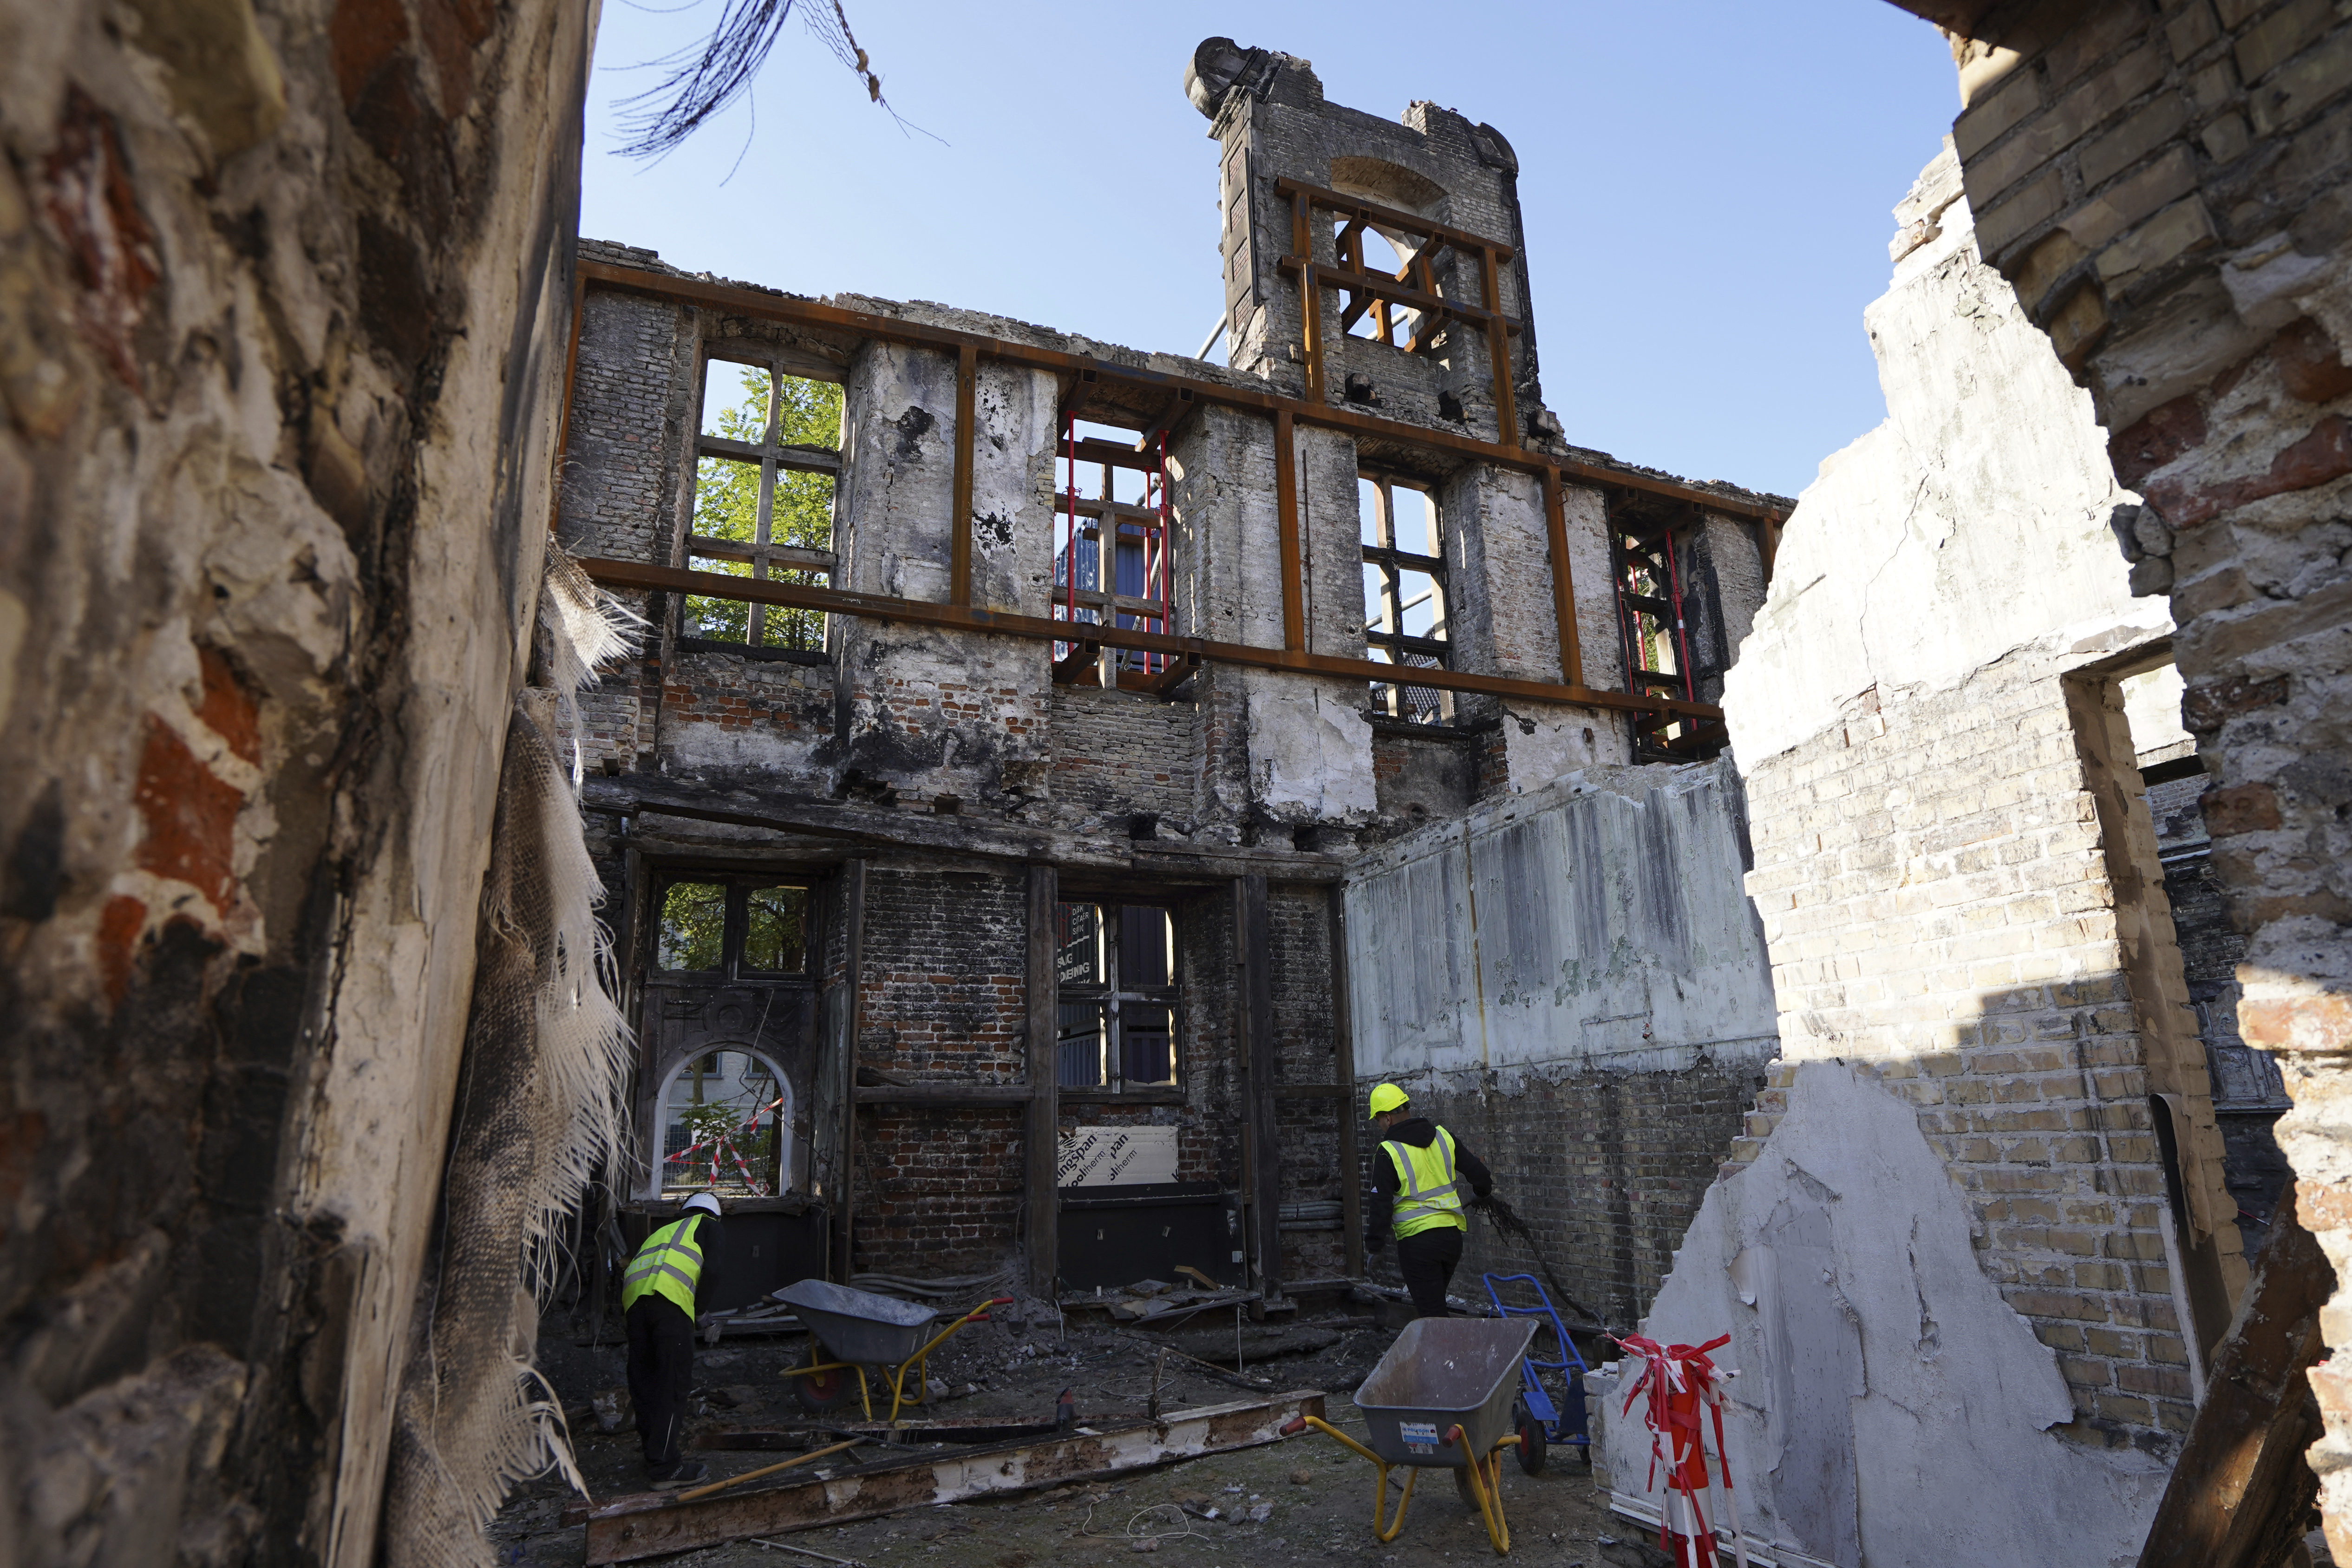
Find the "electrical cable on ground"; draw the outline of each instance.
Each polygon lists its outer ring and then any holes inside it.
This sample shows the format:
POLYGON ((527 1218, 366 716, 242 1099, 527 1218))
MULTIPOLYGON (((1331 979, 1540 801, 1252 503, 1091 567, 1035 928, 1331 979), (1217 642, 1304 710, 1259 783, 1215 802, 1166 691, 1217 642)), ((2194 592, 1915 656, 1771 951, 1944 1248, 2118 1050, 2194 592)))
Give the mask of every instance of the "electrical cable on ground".
POLYGON ((1121 1534, 1097 1533, 1091 1531, 1092 1516, 1098 1503, 1089 1503, 1087 1518, 1075 1534, 1079 1539, 1106 1540, 1160 1541, 1194 1536, 1208 1538, 1205 1532, 1193 1530, 1191 1517, 1176 1503, 1165 1503, 1148 1507, 1131 1515, 1121 1534), (1138 1531, 1136 1526, 1139 1521, 1163 1512, 1173 1513, 1185 1528, 1176 1531, 1138 1531))

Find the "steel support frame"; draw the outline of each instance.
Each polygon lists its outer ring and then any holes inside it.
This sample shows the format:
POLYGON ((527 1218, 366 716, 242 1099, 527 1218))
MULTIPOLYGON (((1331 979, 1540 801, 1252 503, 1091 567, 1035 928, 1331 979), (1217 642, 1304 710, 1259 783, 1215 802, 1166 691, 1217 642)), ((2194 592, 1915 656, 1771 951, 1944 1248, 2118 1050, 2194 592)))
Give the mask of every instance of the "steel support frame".
POLYGON ((1326 347, 1320 316, 1321 289, 1341 288, 1351 295, 1345 319, 1350 321, 1362 312, 1357 295, 1376 296, 1381 302, 1382 327, 1387 325, 1387 302, 1392 300, 1418 311, 1422 317, 1407 352, 1420 352, 1435 329, 1450 319, 1483 328, 1490 357, 1491 386, 1500 447, 1512 450, 1520 447, 1508 341, 1520 328, 1501 312, 1498 264, 1515 255, 1511 247, 1405 213, 1285 178, 1276 190, 1292 203, 1292 248, 1276 265, 1299 279, 1307 398, 1319 403, 1328 397, 1326 347), (1354 247, 1353 266, 1325 269, 1315 261, 1313 212, 1336 212, 1349 219, 1352 237, 1367 223, 1412 234, 1423 241, 1412 259, 1394 279, 1373 274, 1361 267, 1360 249, 1354 247), (1446 247, 1475 259, 1483 302, 1475 308, 1435 295, 1430 257, 1446 247), (1408 276, 1421 279, 1420 289, 1405 285, 1408 276))
MULTIPOLYGON (((592 579, 609 587, 689 594, 818 609, 833 614, 970 631, 992 632, 1045 642, 1070 641, 1072 627, 1066 621, 797 584, 766 582, 604 558, 583 558, 578 563, 592 579)), ((1208 662, 1328 676, 1356 681, 1393 681, 1398 667, 1383 663, 1123 628, 1088 626, 1085 639, 1108 647, 1140 649, 1208 662)), ((1413 685, 1612 710, 1720 719, 1720 710, 1714 705, 1431 667, 1414 667, 1413 685)))
MULTIPOLYGON (((951 522, 951 602, 946 605, 613 561, 583 562, 606 585, 690 593, 884 619, 1066 640, 1067 627, 986 610, 970 604, 970 518, 973 426, 969 408, 980 357, 1093 380, 1150 388, 1193 405, 1213 405, 1275 416, 1277 428, 1277 485, 1285 542, 1285 647, 1280 651, 1108 627, 1099 640, 1108 646, 1371 681, 1389 678, 1389 667, 1306 653, 1299 571, 1297 480, 1290 435, 1299 423, 1533 473, 1545 484, 1549 523, 1558 520, 1557 489, 1567 479, 1672 498, 1706 510, 1759 519, 1769 550, 1784 514, 1775 508, 1662 479, 1529 451, 1518 445, 1514 425, 1501 444, 1392 421, 1326 404, 1314 386, 1305 399, 1100 361, 1086 356, 741 288, 585 260, 578 265, 571 362, 575 363, 581 319, 590 285, 748 316, 954 353, 958 359, 955 516, 951 522)), ((1719 719, 1715 706, 1589 690, 1580 683, 1564 528, 1553 527, 1550 540, 1556 606, 1559 609, 1563 681, 1551 683, 1431 670, 1418 684, 1544 701, 1719 719)), ((1509 260, 1512 251, 1411 216, 1302 186, 1294 196, 1294 229, 1310 205, 1363 216, 1509 260)), ((1318 356, 1310 354, 1309 375, 1319 379, 1318 356)), ((1507 388, 1507 360, 1498 381, 1507 388)))
MULTIPOLYGON (((1268 415, 1287 409, 1298 423, 1344 431, 1539 475, 1549 469, 1579 481, 1666 496, 1727 515, 1780 520, 1788 514, 1780 508, 1656 476, 1404 423, 1264 390, 1174 374, 1029 344, 831 306, 748 288, 583 260, 579 266, 583 282, 741 315, 953 353, 969 343, 981 355, 1006 363, 1066 374, 1092 373, 1102 382, 1188 395, 1190 401, 1268 415)), ((1508 250, 1497 247, 1498 260, 1509 260, 1508 250)))

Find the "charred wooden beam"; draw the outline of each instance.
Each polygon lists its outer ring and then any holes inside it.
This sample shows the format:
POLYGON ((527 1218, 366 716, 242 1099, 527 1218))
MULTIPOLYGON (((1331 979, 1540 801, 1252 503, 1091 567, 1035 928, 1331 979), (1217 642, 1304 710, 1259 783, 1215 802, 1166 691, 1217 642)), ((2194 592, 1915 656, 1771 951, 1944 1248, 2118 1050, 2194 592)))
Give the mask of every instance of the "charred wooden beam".
POLYGON ((1025 1063, 1029 1083, 1024 1148, 1025 1247, 1031 1294, 1049 1300, 1057 1294, 1058 1190, 1057 1164, 1059 1120, 1056 1037, 1058 1034, 1055 913, 1058 892, 1056 873, 1051 866, 1032 864, 1027 872, 1025 1010, 1025 1063))
POLYGON ((773 1533, 871 1518, 908 1510, 1057 1485, 1279 1441, 1286 1424, 1325 1412, 1321 1392, 1302 1391, 1243 1402, 1168 1413, 1158 1421, 1134 1421, 1040 1441, 983 1446, 899 1458, 746 1491, 728 1490, 688 1503, 663 1492, 622 1498, 594 1508, 587 1515, 586 1563, 593 1565, 632 1562, 773 1533))
POLYGON ((2208 1387, 2151 1525, 2138 1568, 2266 1568, 2282 1562, 2306 1531, 2319 1485, 2304 1454, 2324 1433, 2307 1373, 2326 1350, 2318 1316, 2336 1285, 2335 1269, 2290 1203, 2281 1205, 2236 1317, 2212 1362, 2208 1387))
POLYGON ((1267 900, 1267 879, 1260 873, 1235 879, 1234 890, 1235 951, 1242 962, 1241 1029, 1246 1092, 1244 1113, 1249 1194, 1260 1273, 1256 1285, 1265 1300, 1280 1298, 1279 1174, 1280 1146, 1276 1115, 1276 1064, 1271 953, 1274 950, 1267 900))

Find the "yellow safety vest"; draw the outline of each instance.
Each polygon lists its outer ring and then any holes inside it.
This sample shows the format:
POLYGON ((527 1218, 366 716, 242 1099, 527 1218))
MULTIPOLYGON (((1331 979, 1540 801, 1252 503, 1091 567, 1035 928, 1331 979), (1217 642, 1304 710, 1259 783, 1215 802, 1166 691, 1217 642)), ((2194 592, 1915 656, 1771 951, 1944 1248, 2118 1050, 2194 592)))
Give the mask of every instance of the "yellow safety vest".
POLYGON ((1454 1139, 1448 1131, 1440 1126, 1431 1145, 1422 1149, 1393 1141, 1382 1144, 1396 1165, 1401 1187, 1393 1202, 1392 1232, 1399 1239, 1443 1226, 1467 1229, 1462 1199, 1456 1186, 1457 1177, 1454 1139))
POLYGON ((690 1317, 695 1315, 696 1294, 704 1257, 695 1241, 698 1238, 688 1228, 706 1216, 698 1212, 654 1231, 634 1256, 623 1281, 621 1305, 625 1312, 641 1298, 653 1293, 677 1304, 690 1317))

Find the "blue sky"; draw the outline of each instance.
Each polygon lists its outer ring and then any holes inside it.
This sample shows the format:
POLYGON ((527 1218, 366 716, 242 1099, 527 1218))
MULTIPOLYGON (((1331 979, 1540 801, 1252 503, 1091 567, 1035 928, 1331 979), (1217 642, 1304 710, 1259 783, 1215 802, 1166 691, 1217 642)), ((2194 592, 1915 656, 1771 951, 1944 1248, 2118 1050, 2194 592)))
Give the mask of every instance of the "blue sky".
POLYGON ((1181 68, 1200 38, 1219 34, 1310 58, 1330 100, 1389 117, 1425 98, 1500 128, 1517 150, 1546 395, 1572 441, 1669 471, 1795 494, 1824 458, 1879 422, 1884 407, 1859 313, 1885 286, 1892 206, 1937 148, 1958 107, 1949 55, 1930 26, 1878 0, 1643 0, 1643 4, 1454 5, 1210 0, 1180 6, 844 1, 898 113, 933 135, 906 134, 794 19, 746 101, 651 167, 622 158, 614 104, 656 79, 639 66, 702 36, 720 0, 604 0, 588 120, 583 233, 656 248, 671 263, 813 295, 845 291, 943 300, 1142 348, 1192 353, 1219 314, 1215 145, 1180 87, 1181 68))

